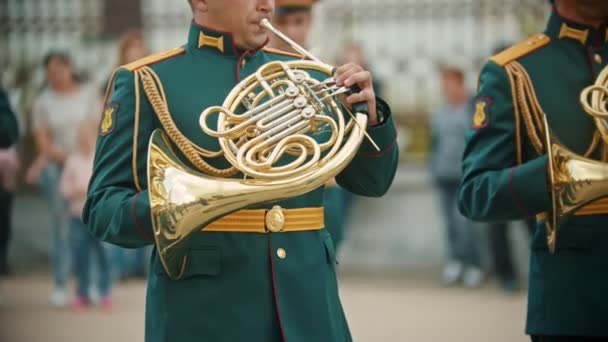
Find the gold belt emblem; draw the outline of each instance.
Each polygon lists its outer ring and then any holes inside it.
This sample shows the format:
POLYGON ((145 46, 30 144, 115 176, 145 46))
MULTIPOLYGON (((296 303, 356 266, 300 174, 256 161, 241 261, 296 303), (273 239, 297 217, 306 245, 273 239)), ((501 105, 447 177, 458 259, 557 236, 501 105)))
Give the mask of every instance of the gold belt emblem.
POLYGON ((279 206, 275 206, 270 210, 268 211, 265 217, 265 223, 268 230, 272 232, 279 232, 283 229, 285 222, 285 217, 282 208, 279 206))

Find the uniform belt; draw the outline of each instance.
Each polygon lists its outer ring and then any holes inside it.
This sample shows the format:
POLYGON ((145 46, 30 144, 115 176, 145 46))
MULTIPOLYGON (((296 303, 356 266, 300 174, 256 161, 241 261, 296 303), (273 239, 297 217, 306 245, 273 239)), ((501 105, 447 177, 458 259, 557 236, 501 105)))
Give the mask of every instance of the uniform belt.
POLYGON ((317 230, 324 228, 324 208, 320 207, 285 209, 275 205, 272 209, 245 209, 225 216, 211 223, 202 229, 206 232, 233 232, 256 233, 291 232, 317 230))
POLYGON ((577 216, 600 215, 598 214, 608 214, 608 198, 602 198, 591 203, 578 210, 575 214, 577 216))
MULTIPOLYGON (((591 203, 584 206, 578 210, 573 214, 576 216, 586 216, 595 215, 608 214, 608 198, 602 198, 604 199, 597 200, 591 203)), ((547 213, 543 212, 536 216, 537 221, 543 221, 547 219, 547 213)))

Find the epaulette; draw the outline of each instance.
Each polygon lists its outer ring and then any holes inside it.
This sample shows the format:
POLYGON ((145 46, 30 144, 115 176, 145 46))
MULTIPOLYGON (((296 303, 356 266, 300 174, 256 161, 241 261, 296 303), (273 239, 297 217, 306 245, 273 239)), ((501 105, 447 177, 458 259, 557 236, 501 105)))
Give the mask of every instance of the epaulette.
POLYGON ((490 60, 494 62, 502 67, 509 63, 533 52, 549 44, 551 40, 550 36, 540 33, 531 36, 525 40, 512 46, 490 58, 490 60))
POLYGON ((173 57, 185 53, 185 48, 174 48, 169 50, 164 51, 144 57, 140 59, 120 67, 132 71, 133 71, 141 67, 156 63, 173 57))
POLYGON ((304 56, 300 54, 296 53, 289 52, 277 49, 266 47, 265 46, 262 50, 269 53, 281 55, 286 56, 294 57, 300 59, 304 58, 304 56))

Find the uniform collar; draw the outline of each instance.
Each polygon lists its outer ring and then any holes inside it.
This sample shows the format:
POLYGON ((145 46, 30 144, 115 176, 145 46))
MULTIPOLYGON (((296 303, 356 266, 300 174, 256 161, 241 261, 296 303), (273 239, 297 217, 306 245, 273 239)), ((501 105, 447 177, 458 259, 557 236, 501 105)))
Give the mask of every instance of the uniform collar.
POLYGON ((554 8, 550 17, 546 32, 547 35, 554 39, 567 40, 571 40, 586 46, 597 46, 606 44, 608 37, 607 27, 604 23, 599 29, 586 25, 578 23, 568 19, 562 15, 554 8))
POLYGON ((188 39, 188 45, 190 48, 195 50, 200 49, 208 49, 227 56, 235 56, 239 55, 239 51, 236 48, 232 34, 228 32, 224 32, 200 25, 192 21, 190 27, 188 39))

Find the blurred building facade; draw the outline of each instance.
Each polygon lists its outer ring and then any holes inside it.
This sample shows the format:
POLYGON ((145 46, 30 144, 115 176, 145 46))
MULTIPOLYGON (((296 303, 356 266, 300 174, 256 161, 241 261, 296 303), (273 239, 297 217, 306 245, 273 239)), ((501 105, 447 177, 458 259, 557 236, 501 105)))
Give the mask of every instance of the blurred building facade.
MULTIPOLYGON (((392 105, 400 126, 405 128, 402 137, 406 152, 424 155, 428 142, 428 122, 425 115, 439 102, 437 65, 448 63, 461 67, 468 74, 467 85, 472 91, 476 84, 477 73, 481 65, 497 46, 515 42, 542 28, 549 9, 548 2, 539 0, 344 0, 322 0, 315 10, 316 23, 309 47, 323 60, 334 62, 344 45, 355 43, 362 47, 371 68, 383 85, 384 95, 392 105)), ((191 17, 187 1, 145 0, 4 0, 0 2, 0 32, 5 35, 0 41, 0 68, 5 71, 1 77, 4 84, 10 86, 25 75, 29 86, 39 88, 43 78, 40 62, 44 54, 53 49, 68 50, 74 57, 77 68, 83 71, 95 82, 102 84, 117 62, 116 40, 121 32, 135 28, 143 29, 150 51, 155 52, 183 44, 191 17)))

